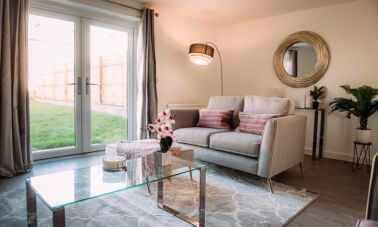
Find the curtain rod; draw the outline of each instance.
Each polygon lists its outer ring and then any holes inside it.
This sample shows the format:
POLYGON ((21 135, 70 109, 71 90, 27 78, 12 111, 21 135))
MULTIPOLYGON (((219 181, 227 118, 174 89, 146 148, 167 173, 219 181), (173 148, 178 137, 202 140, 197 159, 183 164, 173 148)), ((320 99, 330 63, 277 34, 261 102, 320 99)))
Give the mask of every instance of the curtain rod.
MULTIPOLYGON (((135 7, 127 5, 117 2, 110 0, 102 0, 103 2, 107 2, 113 4, 124 7, 138 11, 143 11, 143 7, 142 9, 135 7)), ((158 17, 159 17, 159 13, 155 13, 155 16, 158 17)))

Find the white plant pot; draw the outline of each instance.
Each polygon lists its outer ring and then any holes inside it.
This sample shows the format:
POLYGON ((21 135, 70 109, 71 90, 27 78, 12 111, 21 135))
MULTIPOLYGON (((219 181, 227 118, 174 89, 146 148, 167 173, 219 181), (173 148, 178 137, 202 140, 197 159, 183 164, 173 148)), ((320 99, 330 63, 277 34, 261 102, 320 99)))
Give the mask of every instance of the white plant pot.
POLYGON ((370 129, 365 130, 357 129, 356 130, 356 141, 360 142, 361 143, 370 143, 371 141, 372 130, 370 129))

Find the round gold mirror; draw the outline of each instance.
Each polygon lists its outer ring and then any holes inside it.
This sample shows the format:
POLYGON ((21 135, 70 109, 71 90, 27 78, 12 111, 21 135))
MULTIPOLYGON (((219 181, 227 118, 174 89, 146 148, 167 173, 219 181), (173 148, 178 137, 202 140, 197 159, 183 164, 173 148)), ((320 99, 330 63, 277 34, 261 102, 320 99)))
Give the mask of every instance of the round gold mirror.
POLYGON ((290 35, 284 40, 280 44, 274 55, 273 62, 273 67, 278 78, 285 84, 292 87, 297 87, 297 88, 310 86, 316 83, 325 73, 329 65, 330 55, 328 47, 325 41, 320 36, 315 33, 307 31, 302 31, 290 35))

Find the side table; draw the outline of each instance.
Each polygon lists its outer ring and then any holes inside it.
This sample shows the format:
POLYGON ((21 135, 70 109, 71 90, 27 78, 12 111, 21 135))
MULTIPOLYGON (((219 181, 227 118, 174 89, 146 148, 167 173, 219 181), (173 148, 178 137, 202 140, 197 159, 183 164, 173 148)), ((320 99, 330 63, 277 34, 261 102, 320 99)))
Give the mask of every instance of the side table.
POLYGON ((300 110, 305 110, 310 111, 314 113, 313 136, 312 143, 312 159, 314 160, 321 159, 323 156, 324 135, 325 119, 325 109, 323 108, 313 109, 315 108, 300 108, 298 107, 295 109, 300 110), (320 129, 319 126, 319 112, 320 114, 320 129), (319 146, 317 150, 317 147, 317 146, 319 142, 319 146), (319 132, 319 139, 318 136, 318 130, 319 132))
POLYGON ((371 155, 370 148, 372 144, 371 142, 369 143, 363 143, 356 141, 354 141, 354 150, 352 167, 352 171, 354 172, 358 169, 359 170, 361 170, 363 167, 365 163, 368 173, 370 170, 370 164, 371 160, 370 155, 371 155), (358 146, 361 146, 359 152, 358 150, 358 146), (361 158, 362 154, 363 156, 362 161, 361 158), (361 164, 360 162, 361 160, 361 164))

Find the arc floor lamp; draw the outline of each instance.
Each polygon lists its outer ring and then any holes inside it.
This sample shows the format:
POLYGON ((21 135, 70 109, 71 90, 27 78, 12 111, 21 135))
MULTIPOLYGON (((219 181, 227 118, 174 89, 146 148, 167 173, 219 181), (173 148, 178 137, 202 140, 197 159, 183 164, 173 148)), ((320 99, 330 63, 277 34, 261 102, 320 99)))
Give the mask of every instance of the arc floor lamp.
POLYGON ((189 52, 189 58, 192 63, 199 65, 207 65, 212 61, 214 53, 214 48, 216 50, 220 60, 221 73, 220 76, 221 83, 220 84, 221 92, 221 96, 223 96, 223 64, 220 52, 218 48, 215 44, 210 42, 205 42, 207 43, 195 43, 190 45, 189 52))

